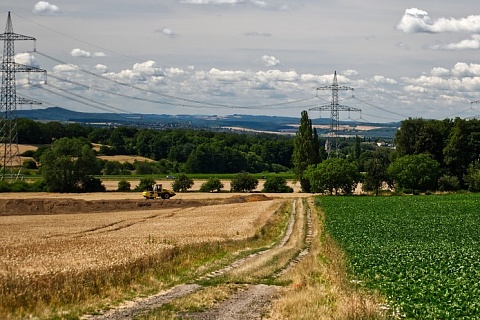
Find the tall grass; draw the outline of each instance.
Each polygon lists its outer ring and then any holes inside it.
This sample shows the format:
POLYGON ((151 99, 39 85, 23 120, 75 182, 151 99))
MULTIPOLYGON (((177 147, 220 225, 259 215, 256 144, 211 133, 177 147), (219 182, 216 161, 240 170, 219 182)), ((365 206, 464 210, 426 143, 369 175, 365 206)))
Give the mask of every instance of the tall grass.
POLYGON ((311 201, 310 206, 312 214, 318 223, 314 223, 313 240, 310 250, 310 254, 295 267, 280 278, 291 283, 282 290, 281 298, 275 301, 269 315, 269 319, 380 319, 384 318, 379 309, 379 305, 382 299, 374 294, 365 291, 360 291, 349 282, 346 270, 346 258, 343 252, 324 230, 324 216, 317 206, 316 209, 311 201))

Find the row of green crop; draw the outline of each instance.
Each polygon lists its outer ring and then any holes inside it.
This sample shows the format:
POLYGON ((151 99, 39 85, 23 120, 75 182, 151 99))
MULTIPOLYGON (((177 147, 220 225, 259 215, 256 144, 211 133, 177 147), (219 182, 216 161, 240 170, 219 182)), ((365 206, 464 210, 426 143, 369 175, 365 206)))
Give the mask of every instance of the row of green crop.
POLYGON ((452 319, 480 317, 480 214, 479 209, 480 195, 473 194, 390 197, 322 197, 317 201, 326 214, 326 229, 339 243, 347 253, 352 280, 360 285, 382 292, 392 309, 411 319, 452 319))

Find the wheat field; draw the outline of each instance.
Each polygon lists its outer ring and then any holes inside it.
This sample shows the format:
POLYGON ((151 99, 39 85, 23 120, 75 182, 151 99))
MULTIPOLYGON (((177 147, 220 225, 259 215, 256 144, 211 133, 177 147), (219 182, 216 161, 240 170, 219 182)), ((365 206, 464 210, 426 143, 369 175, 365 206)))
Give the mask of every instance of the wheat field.
POLYGON ((157 210, 48 215, 14 216, 0 217, 0 273, 31 274, 41 274, 47 272, 60 272, 70 270, 80 271, 84 269, 102 268, 114 264, 122 264, 129 260, 151 255, 174 245, 183 245, 194 242, 202 242, 230 240, 250 237, 255 233, 256 229, 266 221, 279 205, 279 200, 184 208, 173 208, 157 210))

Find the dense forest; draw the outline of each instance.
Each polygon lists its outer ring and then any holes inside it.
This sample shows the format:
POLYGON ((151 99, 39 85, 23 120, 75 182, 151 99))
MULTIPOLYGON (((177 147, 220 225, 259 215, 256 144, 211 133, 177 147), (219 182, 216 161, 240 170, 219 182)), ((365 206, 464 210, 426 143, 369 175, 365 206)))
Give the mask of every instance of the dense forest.
MULTIPOLYGON (((204 130, 182 129, 152 130, 122 126, 114 128, 97 128, 74 123, 64 124, 57 122, 42 123, 27 119, 18 119, 18 131, 19 143, 24 144, 47 145, 61 138, 82 138, 92 144, 101 144, 99 155, 136 155, 145 157, 156 161, 155 166, 149 170, 156 170, 160 173, 236 173, 242 171, 247 171, 252 173, 288 171, 292 166, 293 138, 272 134, 242 134, 230 132, 212 132, 204 130)), ((138 164, 140 173, 156 173, 144 171, 149 169, 143 164, 138 164)), ((35 156, 36 160, 40 159, 42 148, 35 156)))

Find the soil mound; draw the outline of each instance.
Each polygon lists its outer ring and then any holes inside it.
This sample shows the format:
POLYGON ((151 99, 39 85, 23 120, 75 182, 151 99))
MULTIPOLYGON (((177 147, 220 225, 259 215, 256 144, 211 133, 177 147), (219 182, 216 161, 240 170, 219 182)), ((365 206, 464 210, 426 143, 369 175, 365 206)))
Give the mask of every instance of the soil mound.
POLYGON ((195 207, 219 204, 238 203, 269 200, 271 199, 263 195, 249 195, 245 196, 235 196, 223 199, 211 199, 199 200, 175 199, 163 200, 159 199, 153 200, 86 200, 66 198, 56 199, 42 199, 38 198, 24 199, 0 199, 0 216, 15 215, 27 215, 68 214, 102 212, 128 211, 139 210, 156 210, 164 208, 189 207, 195 207))

